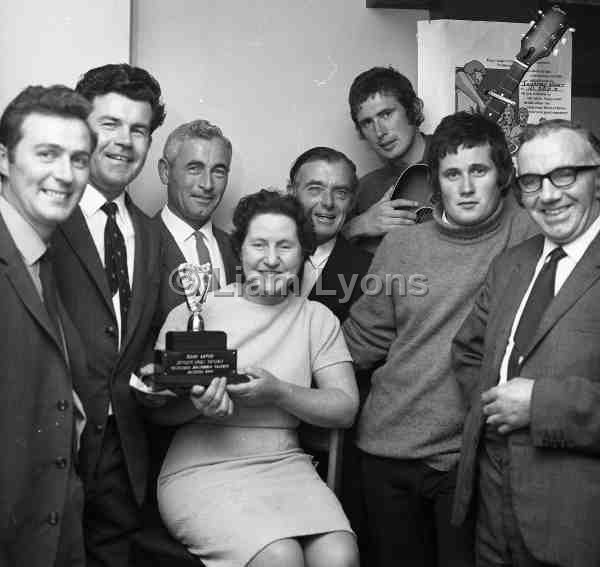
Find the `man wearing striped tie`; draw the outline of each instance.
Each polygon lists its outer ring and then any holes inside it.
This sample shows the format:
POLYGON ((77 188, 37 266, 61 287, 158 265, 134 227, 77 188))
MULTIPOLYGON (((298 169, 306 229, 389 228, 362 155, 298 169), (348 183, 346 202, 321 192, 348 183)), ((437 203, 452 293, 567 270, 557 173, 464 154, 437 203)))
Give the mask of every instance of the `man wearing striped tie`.
POLYGON ((185 296, 178 283, 177 267, 184 262, 200 265, 210 264, 213 274, 211 289, 218 289, 235 280, 238 262, 233 251, 228 234, 212 224, 212 216, 221 201, 227 186, 232 154, 232 145, 218 127, 205 120, 195 120, 178 126, 168 137, 158 167, 160 179, 167 189, 167 203, 160 213, 161 240, 162 244, 161 289, 159 303, 160 315, 155 319, 160 326, 171 309, 185 300, 185 296))
POLYGON ((600 141, 587 130, 562 119, 527 126, 521 134, 518 155, 517 197, 543 232, 498 256, 492 265, 475 305, 453 342, 455 368, 469 411, 464 427, 463 444, 454 504, 454 522, 461 523, 469 513, 476 513, 476 552, 479 566, 546 566, 581 567, 600 564, 600 541, 597 530, 600 520, 600 278, 600 141))

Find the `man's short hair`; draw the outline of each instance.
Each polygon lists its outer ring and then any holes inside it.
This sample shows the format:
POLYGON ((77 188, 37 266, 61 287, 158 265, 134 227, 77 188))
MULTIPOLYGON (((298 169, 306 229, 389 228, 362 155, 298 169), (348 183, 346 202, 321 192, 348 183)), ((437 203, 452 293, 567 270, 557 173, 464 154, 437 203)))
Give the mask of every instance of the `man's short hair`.
POLYGON ((148 102, 152 110, 152 117, 150 127, 150 133, 154 132, 164 121, 166 113, 164 105, 161 99, 161 89, 157 80, 145 70, 141 68, 122 63, 123 64, 109 64, 89 70, 82 77, 76 85, 76 91, 92 102, 95 97, 111 93, 116 93, 136 101, 148 102))
POLYGON ((357 116, 360 106, 368 99, 377 94, 393 95, 404 108, 409 123, 418 127, 425 120, 422 112, 423 102, 418 98, 414 89, 408 78, 391 67, 374 67, 360 74, 354 79, 349 92, 349 103, 351 116, 360 136, 364 137, 358 123, 357 116))
POLYGON ((34 114, 62 117, 68 119, 79 119, 86 124, 92 141, 92 150, 96 143, 96 137, 87 124, 87 119, 92 109, 91 103, 85 98, 70 88, 63 85, 55 85, 47 87, 37 85, 25 87, 7 106, 0 118, 0 142, 6 148, 9 160, 13 160, 13 151, 23 137, 22 125, 27 116, 34 114))
MULTIPOLYGON (((526 124, 519 135, 518 139, 519 149, 524 144, 536 138, 541 137, 563 130, 569 130, 578 134, 589 143, 596 156, 600 161, 600 139, 587 128, 575 122, 562 119, 550 119, 534 124, 526 124)), ((516 199, 521 206, 522 204, 522 198, 520 188, 515 183, 514 190, 516 199)))
POLYGON ((457 153, 459 147, 471 148, 489 144, 491 158, 498 172, 498 186, 502 194, 506 193, 514 178, 514 168, 505 135, 497 123, 480 114, 462 111, 444 117, 432 135, 427 153, 427 162, 430 168, 433 193, 433 199, 437 201, 441 198, 441 190, 439 180, 439 168, 440 162, 446 155, 457 153))
POLYGON ((477 60, 472 60, 464 64, 463 69, 466 74, 470 76, 476 72, 485 73, 486 69, 484 65, 479 61, 477 60))
POLYGON ((203 139, 207 140, 218 139, 222 140, 231 157, 232 151, 232 145, 229 139, 224 136, 220 128, 206 120, 200 119, 182 124, 173 130, 169 135, 165 143, 163 150, 163 158, 169 163, 173 163, 178 153, 183 142, 189 139, 203 139))
POLYGON ((289 175, 289 181, 293 186, 296 182, 296 178, 301 167, 310 162, 323 161, 327 163, 345 162, 349 167, 351 172, 351 181, 350 188, 354 194, 358 186, 358 180, 356 166, 353 161, 342 152, 329 147, 317 146, 310 149, 304 152, 296 159, 291 167, 289 175))

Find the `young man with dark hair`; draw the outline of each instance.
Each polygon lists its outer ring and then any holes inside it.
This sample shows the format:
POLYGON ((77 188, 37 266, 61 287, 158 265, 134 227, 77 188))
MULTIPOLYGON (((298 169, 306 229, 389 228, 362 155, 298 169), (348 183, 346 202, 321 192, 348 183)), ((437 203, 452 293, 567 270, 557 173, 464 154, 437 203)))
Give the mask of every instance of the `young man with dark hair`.
POLYGON ((90 157, 96 141, 86 122, 91 109, 87 100, 65 86, 42 87, 27 87, 8 105, 0 119, 0 318, 3 330, 0 345, 0 436, 3 454, 0 464, 0 566, 5 567, 26 565, 33 567, 82 567, 85 563, 82 529, 83 490, 75 469, 79 439, 85 416, 76 391, 87 370, 79 338, 57 292, 52 272, 50 239, 58 224, 66 220, 78 203, 88 179, 90 157))
POLYGON ((361 139, 365 139, 384 163, 382 167, 362 177, 359 183, 355 215, 348 221, 344 229, 345 237, 356 240, 361 246, 373 252, 385 234, 395 227, 415 223, 416 215, 410 210, 399 208, 415 206, 416 202, 404 199, 391 199, 391 189, 401 174, 409 165, 423 161, 427 138, 418 130, 423 120, 423 102, 416 94, 409 80, 403 75, 391 67, 374 67, 357 76, 351 86, 349 94, 349 103, 351 116, 361 139))
POLYGON ((111 64, 87 71, 75 88, 91 102, 92 110, 88 121, 99 140, 90 162, 90 179, 78 209, 55 235, 54 242, 57 252, 55 263, 59 286, 67 308, 83 340, 88 360, 88 373, 77 384, 89 421, 82 439, 81 454, 81 471, 86 493, 84 525, 88 566, 125 566, 129 564, 131 537, 139 527, 139 510, 145 496, 148 466, 147 441, 140 412, 128 386, 131 374, 137 372, 149 343, 153 341, 151 325, 158 299, 160 238, 157 224, 136 207, 125 192, 126 187, 135 179, 143 167, 155 129, 163 122, 165 114, 159 83, 146 71, 126 64, 111 64))
POLYGON ((409 556, 413 566, 473 565, 472 524, 457 529, 450 525, 450 520, 465 408, 451 366, 451 341, 469 311, 494 255, 534 234, 534 225, 506 193, 512 177, 512 160, 501 129, 482 115, 460 112, 443 119, 431 138, 427 162, 435 173, 433 184, 439 198, 431 222, 399 228, 387 234, 377 251, 369 275, 380 285, 357 301, 342 328, 355 364, 362 369, 381 364, 373 373, 372 386, 357 424, 357 444, 360 449, 370 537, 379 567, 393 567, 409 556))

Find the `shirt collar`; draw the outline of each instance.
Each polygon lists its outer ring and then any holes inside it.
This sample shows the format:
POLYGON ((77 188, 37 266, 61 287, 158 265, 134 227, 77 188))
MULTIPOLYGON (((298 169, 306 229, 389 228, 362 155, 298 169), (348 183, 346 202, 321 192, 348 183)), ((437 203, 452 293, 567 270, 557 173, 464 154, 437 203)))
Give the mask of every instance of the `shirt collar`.
POLYGON ((16 246, 24 260, 27 266, 31 266, 35 264, 47 250, 47 246, 35 230, 17 210, 13 205, 0 195, 0 212, 10 234, 14 241, 16 246))
MULTIPOLYGON (((168 205, 165 205, 161 212, 161 218, 173 236, 177 243, 182 243, 193 237, 196 232, 196 230, 185 221, 178 216, 170 209, 168 205)), ((213 233, 213 226, 210 218, 199 230, 207 240, 211 240, 213 233)))
MULTIPOLYGON (((588 228, 585 232, 572 241, 561 246, 567 255, 576 265, 582 257, 593 240, 600 232, 600 214, 593 223, 588 228)), ((546 258, 549 252, 558 247, 559 245, 546 237, 544 241, 544 245, 541 257, 546 258)))
MULTIPOLYGON (((89 218, 98 212, 107 200, 105 196, 92 185, 88 183, 80 202, 80 207, 85 217, 89 218)), ((122 218, 126 217, 125 213, 126 209, 125 192, 123 192, 112 201, 117 205, 120 214, 122 218)))
POLYGON ((336 236, 317 247, 314 253, 308 259, 315 268, 321 267, 327 260, 331 254, 337 240, 336 236))

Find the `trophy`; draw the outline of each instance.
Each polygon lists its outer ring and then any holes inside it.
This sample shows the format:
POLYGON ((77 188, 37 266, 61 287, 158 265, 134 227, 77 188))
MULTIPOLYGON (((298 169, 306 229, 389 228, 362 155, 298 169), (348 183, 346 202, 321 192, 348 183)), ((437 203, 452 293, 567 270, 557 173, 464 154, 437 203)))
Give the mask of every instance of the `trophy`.
POLYGON ((210 262, 197 266, 190 263, 183 263, 176 270, 191 313, 188 322, 187 331, 170 331, 166 332, 165 351, 157 352, 157 360, 163 371, 155 376, 155 386, 160 389, 167 388, 174 390, 186 390, 196 385, 208 386, 214 377, 227 377, 228 383, 237 383, 247 381, 247 376, 237 374, 237 350, 227 348, 227 334, 222 331, 205 331, 202 312, 213 276, 210 262))

